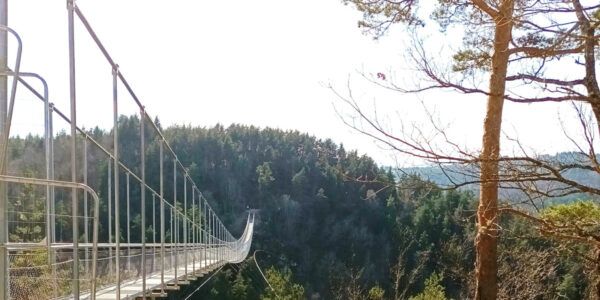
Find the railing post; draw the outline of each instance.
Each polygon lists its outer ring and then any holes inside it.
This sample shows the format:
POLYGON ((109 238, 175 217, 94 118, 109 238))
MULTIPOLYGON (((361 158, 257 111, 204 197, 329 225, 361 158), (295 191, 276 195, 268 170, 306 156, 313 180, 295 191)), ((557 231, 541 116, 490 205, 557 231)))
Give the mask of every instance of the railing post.
MULTIPOLYGON (((51 136, 49 147, 50 147, 50 178, 48 179, 54 180, 54 150, 53 127, 53 120, 54 106, 51 102, 49 105, 50 114, 49 112, 49 132, 51 136)), ((49 237, 47 237, 52 243, 56 243, 56 228, 55 205, 55 188, 51 186, 50 191, 50 210, 51 214, 49 226, 51 227, 51 232, 49 237)), ((57 299, 58 295, 58 283, 56 273, 57 275, 56 258, 56 253, 57 252, 53 251, 48 254, 51 256, 53 284, 53 294, 57 299)), ((85 176, 84 179, 88 179, 85 176)), ((84 193, 86 195, 88 194, 84 193)))
MULTIPOLYGON (((88 208, 88 193, 83 193, 84 203, 84 243, 86 243, 86 249, 85 247, 84 253, 86 262, 85 265, 86 272, 89 268, 89 249, 87 245, 89 242, 89 231, 88 208)), ((87 159, 88 155, 87 156, 88 150, 88 140, 86 135, 83 142, 84 143, 83 148, 83 183, 88 186, 88 163, 87 159)))
POLYGON ((156 242, 156 236, 157 232, 156 223, 156 207, 155 203, 156 199, 156 195, 153 191, 152 196, 152 245, 153 243, 152 252, 152 264, 151 273, 155 271, 156 269, 155 264, 156 266, 156 249, 157 251, 156 242))
MULTIPOLYGON (((127 244, 127 269, 128 271, 131 267, 131 251, 130 242, 131 244, 130 235, 130 176, 129 172, 126 172, 126 232, 127 238, 126 236, 127 244)), ((143 185, 142 188, 143 190, 143 185)))
MULTIPOLYGON (((45 88, 44 99, 44 115, 45 131, 44 135, 45 141, 45 151, 46 173, 46 180, 53 180, 53 157, 52 146, 53 134, 51 122, 51 114, 52 114, 50 102, 49 103, 47 88, 45 88)), ((53 265, 54 261, 54 254, 51 246, 53 242, 52 235, 53 226, 52 225, 52 203, 53 199, 52 195, 54 191, 52 187, 48 185, 46 188, 46 235, 48 263, 52 270, 52 275, 54 279, 56 275, 56 269, 53 265)), ((57 296, 57 292, 56 285, 53 284, 53 295, 57 296)))
POLYGON ((215 236, 216 229, 215 215, 213 210, 210 207, 211 217, 211 238, 212 242, 211 242, 213 250, 213 256, 217 261, 218 263, 218 257, 216 256, 217 252, 216 245, 216 234, 215 236))
MULTIPOLYGON (((44 109, 44 141, 45 155, 46 179, 49 180, 51 179, 51 163, 52 165, 50 147, 52 135, 50 131, 50 116, 49 118, 50 112, 49 102, 47 96, 45 94, 44 109)), ((52 244, 51 235, 51 221, 50 223, 51 215, 51 187, 46 185, 46 241, 48 261, 49 266, 52 265, 51 244, 52 244)))
MULTIPOLYGON (((49 118, 49 131, 52 135, 52 138, 50 140, 50 157, 51 161, 50 168, 50 177, 53 181, 55 175, 54 168, 54 151, 53 126, 53 122, 54 104, 50 102, 49 107, 50 111, 49 118)), ((50 238, 52 242, 56 242, 56 230, 55 207, 55 191, 54 187, 51 187, 51 191, 50 196, 51 200, 50 205, 51 203, 51 234, 50 238)))
POLYGON ((216 213, 216 211, 213 216, 215 226, 214 229, 214 240, 216 256, 217 264, 220 263, 220 251, 219 232, 219 228, 218 219, 216 213))
POLYGON ((224 252, 223 233, 223 225, 219 218, 219 256, 221 261, 225 260, 224 259, 224 252))
POLYGON ((195 188, 196 188, 193 184, 192 189, 192 241, 192 250, 193 258, 192 256, 193 262, 192 271, 195 275, 196 268, 195 270, 196 256, 196 245, 197 247, 196 241, 197 243, 196 235, 197 229, 196 224, 196 220, 197 208, 195 204, 195 188))
POLYGON ((217 259, 216 254, 217 254, 215 244, 215 215, 213 209, 212 211, 212 207, 209 206, 210 218, 210 242, 212 251, 212 255, 213 259, 217 259))
POLYGON ((173 206, 169 206, 170 210, 170 230, 171 234, 170 239, 170 254, 171 268, 173 268, 175 264, 174 247, 174 240, 175 235, 174 228, 174 208, 173 206))
POLYGON ((217 259, 219 262, 220 264, 221 258, 221 248, 220 233, 221 225, 220 227, 220 222, 215 212, 216 231, 216 235, 217 253, 217 259))
POLYGON ((164 172, 163 168, 164 158, 164 141, 165 140, 161 139, 159 148, 160 164, 160 210, 160 225, 161 255, 161 294, 165 293, 164 292, 165 286, 164 280, 165 260, 165 232, 164 199, 164 172))
MULTIPOLYGON (((210 260, 214 259, 213 258, 212 255, 212 246, 213 242, 212 235, 212 218, 210 206, 208 205, 208 201, 206 201, 206 205, 207 223, 207 230, 208 228, 207 235, 207 253, 209 257, 210 255, 210 260)), ((211 262, 211 266, 212 264, 212 260, 211 262)))
POLYGON ((112 277, 114 271, 113 264, 113 257, 112 238, 113 234, 112 227, 112 173, 112 158, 109 157, 107 171, 107 182, 108 188, 107 186, 108 191, 107 195, 108 207, 108 231, 109 265, 109 273, 112 277))
POLYGON ((120 265, 120 206, 119 167, 118 124, 118 93, 117 89, 118 83, 118 65, 115 65, 112 71, 113 79, 113 122, 114 120, 113 134, 114 176, 114 190, 115 212, 115 241, 116 257, 115 261, 116 267, 116 298, 120 300, 120 288, 121 284, 120 271, 121 266, 120 265))
POLYGON ((174 191, 173 199, 174 221, 175 222, 173 226, 174 238, 175 256, 174 261, 175 259, 174 266, 175 264, 174 272, 175 282, 175 286, 178 286, 178 278, 177 274, 178 266, 178 220, 177 197, 177 160, 176 156, 173 160, 173 193, 174 191))
MULTIPOLYGON (((74 184, 77 180, 76 171, 76 136, 77 132, 76 121, 76 102, 75 51, 74 18, 75 0, 67 0, 68 18, 68 33, 69 55, 69 70, 70 102, 71 124, 70 123, 71 133, 71 179, 74 184)), ((75 299, 79 299, 79 278, 78 227, 77 216, 78 212, 77 191, 74 187, 72 190, 72 228, 73 250, 73 276, 72 280, 73 290, 73 295, 75 299)))
POLYGON ((198 201, 200 205, 200 249, 203 253, 199 256, 203 259, 200 260, 200 269, 206 267, 206 215, 205 217, 206 211, 206 207, 202 208, 204 205, 204 199, 200 193, 200 195, 198 201), (204 262, 204 266, 203 267, 202 262, 204 262), (201 243, 204 242, 204 245, 201 243))
MULTIPOLYGON (((145 199, 146 195, 146 187, 145 164, 145 112, 143 108, 140 111, 140 162, 141 182, 140 186, 141 190, 140 192, 141 212, 141 243, 142 241, 141 255, 142 286, 143 291, 142 299, 146 298, 146 251, 146 201, 145 199)), ((128 244, 129 242, 129 208, 128 210, 128 244)), ((128 195, 128 209, 129 207, 129 193, 128 195)), ((154 226, 153 229, 154 232, 154 226)))
POLYGON ((216 215, 216 211, 214 215, 215 223, 215 236, 216 254, 217 261, 220 265, 220 245, 219 234, 220 226, 217 214, 216 215))
POLYGON ((210 209, 208 205, 208 201, 206 199, 205 202, 205 252, 206 262, 208 266, 208 264, 210 255, 211 239, 210 233, 211 231, 210 209))
POLYGON ((187 243, 188 229, 187 218, 188 220, 187 211, 187 170, 184 170, 184 175, 183 173, 184 179, 184 217, 182 218, 183 222, 183 234, 184 232, 183 238, 184 260, 184 267, 185 277, 186 275, 185 281, 187 281, 188 272, 187 267, 187 243))
POLYGON ((96 194, 93 198, 94 198, 94 217, 92 237, 92 278, 91 293, 90 300, 96 300, 97 278, 97 271, 98 249, 98 242, 99 218, 100 204, 99 199, 96 194))
MULTIPOLYGON (((213 236, 214 228, 213 217, 212 213, 212 209, 209 204, 208 207, 208 212, 209 216, 208 217, 209 225, 208 229, 209 229, 209 245, 210 252, 209 254, 211 258, 211 264, 212 266, 212 261, 214 258, 214 248, 213 250, 214 244, 214 234, 213 236)), ((207 203, 208 205, 208 200, 207 203)))
POLYGON ((197 270, 201 270, 202 268, 202 214, 202 200, 200 191, 197 189, 198 194, 197 213, 197 218, 196 225, 197 223, 196 238, 196 245, 195 243, 197 253, 198 255, 198 259, 199 265, 197 270))

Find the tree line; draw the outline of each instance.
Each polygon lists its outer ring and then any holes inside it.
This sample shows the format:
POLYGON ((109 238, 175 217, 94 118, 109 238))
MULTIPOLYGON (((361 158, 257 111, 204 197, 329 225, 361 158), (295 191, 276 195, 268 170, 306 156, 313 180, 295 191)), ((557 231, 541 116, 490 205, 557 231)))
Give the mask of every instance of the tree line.
MULTIPOLYGON (((250 208, 258 209, 253 249, 267 251, 259 256, 260 265, 282 287, 280 293, 287 290, 294 295, 316 299, 404 299, 443 292, 444 297, 459 299, 472 297, 474 293, 473 265, 475 261, 476 212, 477 196, 469 190, 448 190, 414 174, 397 175, 391 168, 378 166, 372 159, 328 140, 323 140, 298 132, 238 125, 218 126, 210 128, 178 126, 165 129, 165 135, 199 187, 233 235, 240 235, 245 219, 241 217, 250 208)), ((598 272, 588 259, 594 248, 582 242, 566 242, 543 235, 540 224, 522 218, 506 215, 500 221, 504 236, 499 245, 499 296, 510 298, 560 298, 579 299, 593 295, 598 272)), ((256 299, 268 296, 270 289, 259 276, 251 259, 244 264, 230 267, 199 293, 221 299, 256 299)), ((579 228, 595 235, 600 208, 591 202, 574 202, 584 206, 568 206, 546 211, 539 218, 563 227, 562 235, 574 234, 568 225, 576 218, 587 220, 585 224, 578 223, 579 228)), ((35 176, 43 166, 39 159, 43 145, 41 137, 30 136, 11 139, 11 168, 25 170, 35 176)), ((119 124, 120 137, 125 141, 139 140, 139 118, 121 116, 119 124)), ((102 200, 102 214, 106 214, 106 162, 99 159, 96 182, 89 182, 98 190, 102 200)), ((39 242, 44 236, 44 230, 34 221, 12 228, 14 237, 22 236, 23 232, 36 235, 39 242)), ((132 197, 131 214, 133 221, 132 240, 139 239, 139 198, 132 197)), ((30 201, 13 203, 43 207, 44 198, 25 187, 21 197, 30 201)), ((124 160, 134 159, 138 144, 125 142, 120 145, 124 160)), ((98 140, 110 143, 112 132, 97 129, 90 130, 98 140)), ((148 167, 146 176, 151 181, 158 177, 158 168, 148 167)), ((57 147, 68 141, 68 136, 59 134, 56 138, 57 147)), ((68 214, 69 204, 56 206, 60 214, 68 214)), ((102 236, 106 239, 107 221, 104 216, 101 227, 102 236)), ((148 157, 153 157, 154 147, 147 148, 148 157)), ((42 214, 23 217, 44 219, 42 214)), ((149 223, 146 232, 153 232, 149 223)), ((64 232, 69 233, 67 221, 64 232)))

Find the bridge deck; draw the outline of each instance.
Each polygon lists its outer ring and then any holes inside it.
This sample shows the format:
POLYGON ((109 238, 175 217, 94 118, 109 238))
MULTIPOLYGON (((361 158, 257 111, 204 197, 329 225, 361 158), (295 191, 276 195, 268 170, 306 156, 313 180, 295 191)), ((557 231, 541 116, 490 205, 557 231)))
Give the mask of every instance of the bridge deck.
MULTIPOLYGON (((181 265, 177 270, 177 282, 186 281, 190 276, 201 277, 205 274, 210 272, 221 266, 224 263, 213 259, 207 259, 200 262, 197 261, 195 265, 195 273, 193 263, 188 264, 187 269, 188 273, 186 274, 185 266, 181 265)), ((141 297, 144 291, 142 285, 142 278, 128 281, 121 282, 121 289, 120 299, 133 299, 137 297, 141 297)), ((146 293, 161 289, 161 272, 155 272, 146 277, 146 293)), ((101 300, 112 300, 117 299, 116 290, 116 284, 103 287, 97 291, 96 299, 101 300)), ((176 283, 174 269, 170 269, 169 271, 164 273, 164 279, 165 285, 173 285, 176 283)), ((81 299, 90 299, 90 294, 81 295, 81 299)))

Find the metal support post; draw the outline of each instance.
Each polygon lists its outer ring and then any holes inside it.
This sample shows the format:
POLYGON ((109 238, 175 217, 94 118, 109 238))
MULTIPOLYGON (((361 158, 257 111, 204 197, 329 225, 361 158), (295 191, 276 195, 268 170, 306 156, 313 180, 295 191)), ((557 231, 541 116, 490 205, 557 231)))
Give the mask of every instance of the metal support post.
MULTIPOLYGON (((89 231, 88 208, 88 193, 83 193, 84 205, 84 229, 83 227, 84 233, 84 243, 89 243, 89 231)), ((82 157, 83 165, 83 183, 88 186, 88 163, 87 159, 88 155, 87 156, 88 148, 88 140, 86 135, 83 142, 83 159, 82 157)), ((84 251, 85 259, 86 263, 85 264, 86 274, 89 269, 89 249, 87 246, 84 251)))
MULTIPOLYGON (((50 175, 49 180, 54 180, 54 150, 53 127, 53 121, 54 105, 51 103, 49 103, 49 132, 51 137, 49 141, 50 153, 49 157, 50 159, 50 175)), ((50 222, 51 232, 49 238, 52 244, 56 242, 56 225, 55 202, 55 188, 53 185, 50 189, 50 209, 51 215, 50 222)), ((53 285, 53 294, 57 299, 58 295, 58 283, 56 273, 57 275, 56 256, 56 251, 52 251, 49 253, 51 260, 52 267, 53 285)))
POLYGON ((174 194, 173 196, 174 218, 173 230, 174 234, 175 258, 174 266, 175 265, 174 271, 175 281, 175 286, 178 286, 178 278, 177 274, 178 266, 178 226, 177 220, 178 220, 177 197, 177 158, 173 158, 173 190, 174 194))
POLYGON ((205 238, 205 248, 204 246, 205 252, 205 258, 207 261, 207 266, 208 264, 208 259, 210 255, 210 246, 211 242, 210 233, 210 217, 208 204, 206 200, 205 199, 205 204, 204 206, 205 210, 204 215, 205 213, 205 232, 204 230, 205 238))
POLYGON ((226 245, 224 239, 224 228, 222 225, 220 228, 220 242, 221 256, 221 260, 225 261, 225 253, 226 255, 225 249, 226 251, 225 247, 226 245))
POLYGON ((201 269, 202 268, 206 267, 207 263, 207 251, 206 253, 207 245, 207 238, 206 233, 207 229, 206 218, 206 208, 205 201, 202 197, 200 205, 201 209, 200 208, 201 214, 200 212, 201 220, 201 235, 200 242, 202 247, 203 255, 204 266, 201 265, 201 269))
POLYGON ((112 275, 114 270, 113 265, 113 249, 111 244, 113 239, 112 237, 113 233, 112 228, 112 159, 109 157, 107 179, 108 187, 107 199, 108 203, 108 227, 109 261, 109 274, 112 275))
POLYGON ((187 171, 184 171, 184 175, 183 173, 184 178, 183 183, 184 181, 184 217, 182 218, 183 222, 183 231, 184 233, 183 238, 184 260, 184 271, 187 278, 188 273, 187 266, 187 254, 188 256, 187 251, 188 225, 187 218, 188 220, 187 209, 187 171))
POLYGON ((155 271, 156 270, 155 266, 156 258, 156 249, 157 251, 156 242, 156 235, 157 231, 156 224, 156 207, 155 203, 156 199, 156 195, 153 191, 152 196, 152 241, 153 245, 152 250, 152 264, 151 273, 155 271))
POLYGON ((208 210, 209 216, 209 223, 210 221, 209 227, 210 243, 211 247, 214 247, 214 218, 212 208, 213 207, 209 206, 209 212, 208 210))
MULTIPOLYGON (((54 181, 54 153, 53 124, 53 120, 54 104, 50 103, 49 107, 50 111, 49 118, 49 132, 51 133, 50 146, 50 158, 51 162, 50 167, 50 178, 54 181)), ((51 235, 50 237, 52 242, 56 242, 56 228, 55 205, 55 188, 51 186, 51 191, 50 195, 51 199, 51 235)), ((55 255, 53 258, 56 259, 55 255)))
POLYGON ((174 240, 174 218, 173 211, 174 213, 174 208, 173 206, 169 206, 170 210, 170 233, 171 231, 170 240, 170 250, 171 256, 170 254, 171 264, 172 269, 174 265, 174 240))
MULTIPOLYGON (((0 300, 7 300, 10 298, 9 283, 9 254, 6 246, 8 242, 8 234, 7 205, 8 201, 6 183, 0 183, 0 300)), ((0 133, 4 133, 7 127, 8 93, 8 75, 0 76, 0 133)), ((0 30, 0 70, 3 74, 7 74, 8 70, 8 31, 0 30)), ((4 26, 8 26, 8 0, 0 0, 0 25, 4 26)), ((8 137, 0 136, 0 149, 6 149, 7 145, 3 145, 8 142, 8 137)), ((1 155, 0 158, 4 160, 0 164, 5 167, 7 159, 5 155, 1 155)), ((0 175, 4 175, 4 167, 2 167, 0 175)))
MULTIPOLYGON (((51 135, 49 121, 50 123, 50 110, 47 92, 47 90, 43 98, 45 99, 44 104, 44 139, 45 157, 46 177, 47 181, 51 179, 51 166, 52 162, 51 160, 50 143, 51 135)), ((52 251, 51 246, 52 242, 51 237, 51 194, 51 188, 49 185, 46 188, 46 240, 48 264, 52 266, 52 257, 51 253, 52 251)))
POLYGON ((216 215, 216 211, 213 215, 214 229, 213 230, 213 237, 214 253, 217 263, 219 263, 219 250, 218 231, 218 224, 216 215))
POLYGON ((130 232, 130 176, 129 172, 126 172, 126 232, 127 238, 126 236, 127 242, 127 270, 130 270, 131 266, 131 250, 130 243, 131 245, 130 232))
POLYGON ((217 263, 219 262, 218 251, 217 228, 216 215, 216 213, 215 212, 211 210, 213 212, 212 216, 213 224, 213 234, 212 232, 213 238, 213 243, 215 259, 216 259, 217 263))
POLYGON ((210 230, 211 228, 211 242, 212 254, 213 258, 217 259, 216 256, 216 251, 215 246, 216 242, 215 235, 215 223, 214 212, 211 207, 210 209, 210 213, 211 225, 210 230))
MULTIPOLYGON (((77 132, 76 121, 76 111, 75 56, 74 18, 75 0, 67 0, 68 18, 68 33, 69 55, 69 83, 70 89, 71 137, 71 181, 75 184, 77 180, 76 171, 76 136, 77 132)), ((78 242, 79 238, 77 216, 78 212, 77 191, 74 187, 71 192, 72 196, 72 228, 73 250, 73 276, 72 280, 73 290, 73 295, 75 299, 79 299, 79 247, 78 242)))
POLYGON ((153 244, 156 244, 156 235, 157 231, 156 224, 156 207, 155 203, 156 199, 156 194, 154 193, 152 193, 152 221, 153 235, 152 240, 153 244))
POLYGON ((160 226, 161 256, 161 293, 164 293, 165 285, 164 279, 165 261, 165 232, 164 199, 164 172, 163 168, 164 158, 164 140, 160 139, 159 147, 160 175, 160 226))
POLYGON ((220 221, 219 231, 220 241, 220 258, 223 262, 224 261, 225 249, 225 245, 223 235, 223 225, 220 221))
POLYGON ((119 166, 118 125, 118 93, 117 89, 118 85, 118 65, 115 65, 112 71, 113 79, 113 118, 114 123, 113 128, 113 150, 114 162, 114 191, 115 213, 115 241, 116 257, 115 261, 116 267, 116 298, 120 299, 121 276, 120 271, 121 268, 120 263, 120 205, 119 166))
POLYGON ((212 218, 210 206, 208 206, 208 200, 207 203, 207 242, 208 256, 210 256, 211 262, 211 266, 213 257, 212 252, 213 243, 212 232, 212 218))
POLYGON ((199 260, 199 268, 202 269, 203 253, 204 255, 203 248, 202 244, 203 242, 203 208, 202 210, 203 203, 202 196, 199 190, 198 191, 198 242, 199 260))
POLYGON ((192 186, 192 239, 192 252, 193 254, 192 258, 193 260, 192 271, 195 275, 196 268, 195 270, 196 258, 196 231, 197 233, 196 220, 197 208, 195 204, 195 186, 192 186))
MULTIPOLYGON (((141 205, 141 231, 142 249, 141 256, 142 284, 142 288, 144 292, 142 295, 142 299, 145 299, 146 283, 146 214, 146 195, 145 152, 145 112, 143 108, 140 111, 140 160, 141 164, 140 168, 141 176, 141 181, 140 185, 141 191, 140 199, 141 205)), ((128 219, 129 217, 129 210, 128 212, 128 219)), ((128 231, 129 229, 129 223, 128 225, 128 231)))

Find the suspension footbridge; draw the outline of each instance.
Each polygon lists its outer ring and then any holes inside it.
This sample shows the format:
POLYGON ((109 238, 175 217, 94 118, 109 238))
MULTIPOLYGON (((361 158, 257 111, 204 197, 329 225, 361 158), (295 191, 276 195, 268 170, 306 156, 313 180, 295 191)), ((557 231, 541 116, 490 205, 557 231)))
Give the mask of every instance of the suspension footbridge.
POLYGON ((0 1, 0 299, 129 299, 166 297, 169 292, 200 280, 203 276, 228 264, 240 263, 247 257, 252 243, 255 216, 252 210, 244 217, 245 228, 239 237, 233 237, 194 180, 190 166, 183 163, 147 110, 75 1, 67 0, 68 19, 69 85, 70 103, 69 114, 63 112, 49 100, 49 86, 40 74, 21 71, 22 51, 24 44, 17 31, 7 26, 7 0, 0 1), (113 107, 112 141, 104 141, 77 125, 77 111, 75 27, 80 25, 88 34, 112 70, 112 99, 106 102, 113 107), (12 149, 11 127, 18 89, 23 89, 38 98, 44 114, 30 116, 44 121, 43 146, 29 151, 43 151, 43 170, 22 170, 12 149), (134 158, 122 159, 119 137, 119 103, 131 100, 138 109, 137 149, 134 158), (58 137, 54 129, 58 121, 68 125, 70 132, 58 137), (8 62, 9 41, 16 44, 15 61, 8 62), (124 88, 128 98, 119 97, 119 88, 124 88), (42 84, 42 91, 34 88, 34 80, 42 84))

